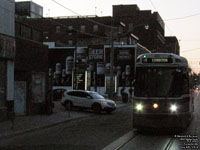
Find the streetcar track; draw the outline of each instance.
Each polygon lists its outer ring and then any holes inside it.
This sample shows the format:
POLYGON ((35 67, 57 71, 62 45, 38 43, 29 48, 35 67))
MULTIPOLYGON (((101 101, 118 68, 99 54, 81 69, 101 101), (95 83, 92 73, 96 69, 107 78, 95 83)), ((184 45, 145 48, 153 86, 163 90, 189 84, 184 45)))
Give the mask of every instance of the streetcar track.
POLYGON ((130 139, 126 142, 120 145, 116 148, 113 150, 118 150, 124 146, 128 143, 133 139, 136 137, 134 137, 130 139))
POLYGON ((165 148, 162 150, 170 150, 171 147, 175 139, 173 138, 175 137, 171 137, 165 148))
POLYGON ((124 146, 136 137, 137 137, 138 134, 136 129, 134 130, 132 130, 123 136, 119 138, 102 149, 103 150, 118 150, 122 148, 124 147, 122 146, 124 146))

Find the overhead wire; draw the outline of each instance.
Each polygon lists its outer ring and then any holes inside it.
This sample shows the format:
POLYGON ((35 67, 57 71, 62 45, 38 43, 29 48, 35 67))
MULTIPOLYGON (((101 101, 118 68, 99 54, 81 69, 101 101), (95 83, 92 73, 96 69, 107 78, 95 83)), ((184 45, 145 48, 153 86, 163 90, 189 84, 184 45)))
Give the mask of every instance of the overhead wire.
POLYGON ((196 50, 200 50, 200 48, 195 48, 193 49, 192 49, 181 51, 182 53, 187 52, 193 51, 196 50))
POLYGON ((197 14, 194 14, 186 16, 176 18, 166 19, 164 20, 166 21, 170 21, 177 20, 184 19, 196 16, 200 15, 200 13, 195 13, 197 14))
MULTIPOLYGON (((149 0, 153 8, 158 12, 158 9, 157 9, 152 1, 153 0, 149 0)), ((169 28, 167 24, 165 24, 167 28, 171 33, 169 34, 173 35, 173 33, 171 29, 169 28)), ((164 19, 163 21, 165 21, 164 19)))

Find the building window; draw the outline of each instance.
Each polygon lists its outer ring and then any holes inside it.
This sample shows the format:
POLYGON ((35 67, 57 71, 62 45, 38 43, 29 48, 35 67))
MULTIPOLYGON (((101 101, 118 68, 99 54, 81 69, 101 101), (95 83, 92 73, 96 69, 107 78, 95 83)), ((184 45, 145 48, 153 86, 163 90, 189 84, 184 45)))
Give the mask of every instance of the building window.
POLYGON ((72 35, 71 31, 69 34, 68 32, 68 36, 72 36, 72 35))
POLYGON ((39 14, 40 16, 38 17, 42 17, 43 15, 43 9, 41 8, 39 8, 39 14))
POLYGON ((133 23, 129 23, 128 25, 128 29, 129 31, 133 31, 133 23))
POLYGON ((37 30, 33 29, 32 32, 32 39, 36 41, 41 42, 41 32, 37 30))
POLYGON ((73 41, 72 40, 68 40, 68 45, 73 45, 73 41))
POLYGON ((68 26, 68 30, 73 30, 73 26, 68 26))
POLYGON ((93 28, 93 32, 98 32, 98 25, 94 25, 93 28))
POLYGON ((24 25, 21 25, 21 37, 28 39, 31 39, 31 28, 24 25))
POLYGON ((48 37, 48 32, 46 31, 43 32, 43 36, 46 40, 50 37, 48 37))
POLYGON ((86 28, 85 25, 81 25, 81 31, 84 32, 85 32, 86 28))
POLYGON ((56 33, 60 33, 61 27, 60 26, 56 26, 56 33))

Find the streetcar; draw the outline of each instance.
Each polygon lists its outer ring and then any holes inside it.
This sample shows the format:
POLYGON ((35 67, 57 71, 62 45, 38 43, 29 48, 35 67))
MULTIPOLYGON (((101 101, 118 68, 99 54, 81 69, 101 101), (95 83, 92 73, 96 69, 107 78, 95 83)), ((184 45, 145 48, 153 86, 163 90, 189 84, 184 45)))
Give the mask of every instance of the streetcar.
POLYGON ((137 57, 136 64, 136 75, 134 84, 133 107, 133 127, 136 128, 150 127, 153 128, 167 128, 174 127, 186 129, 189 124, 192 118, 194 109, 193 97, 191 95, 189 88, 189 76, 190 70, 188 64, 187 59, 181 56, 175 54, 167 53, 146 53, 148 54, 143 54, 137 57))

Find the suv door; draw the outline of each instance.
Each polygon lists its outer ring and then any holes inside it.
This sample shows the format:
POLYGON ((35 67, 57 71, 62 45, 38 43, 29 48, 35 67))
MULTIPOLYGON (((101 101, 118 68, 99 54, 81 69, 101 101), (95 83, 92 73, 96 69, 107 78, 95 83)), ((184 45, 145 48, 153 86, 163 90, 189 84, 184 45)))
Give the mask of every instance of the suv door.
POLYGON ((82 92, 81 95, 82 106, 84 107, 91 108, 92 103, 93 101, 91 96, 86 92, 82 92))
POLYGON ((77 91, 71 91, 67 93, 68 97, 72 102, 74 106, 81 106, 80 101, 80 93, 77 91))

